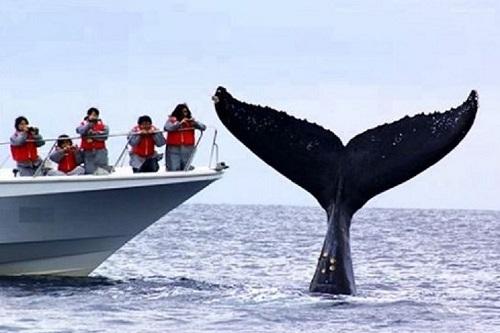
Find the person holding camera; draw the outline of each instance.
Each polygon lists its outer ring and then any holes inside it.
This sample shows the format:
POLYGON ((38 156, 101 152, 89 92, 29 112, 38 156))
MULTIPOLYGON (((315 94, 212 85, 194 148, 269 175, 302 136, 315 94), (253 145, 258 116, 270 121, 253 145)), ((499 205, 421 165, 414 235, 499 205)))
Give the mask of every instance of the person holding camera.
POLYGON ((87 115, 82 122, 79 127, 76 128, 76 132, 81 135, 81 144, 80 146, 83 153, 84 165, 86 174, 92 174, 101 172, 110 173, 112 169, 108 163, 108 152, 105 143, 108 137, 109 129, 99 117, 99 109, 92 107, 87 111, 87 115))
POLYGON ((74 145, 68 135, 63 134, 59 136, 57 142, 57 146, 54 152, 50 154, 50 159, 54 162, 58 164, 58 171, 53 173, 53 175, 81 175, 85 173, 85 169, 81 165, 83 162, 83 158, 82 153, 78 147, 79 146, 74 145))
POLYGON ((194 153, 195 139, 195 128, 204 131, 207 127, 200 122, 196 121, 192 116, 192 115, 186 103, 177 105, 164 126, 164 130, 168 132, 166 139, 167 144, 166 151, 166 167, 168 171, 185 170, 194 153))
POLYGON ((33 176, 38 168, 41 166, 42 160, 39 158, 37 148, 43 146, 45 142, 39 132, 38 128, 30 126, 27 118, 23 116, 15 118, 15 132, 10 139, 12 157, 16 161, 18 170, 21 176, 33 176))
POLYGON ((159 170, 159 166, 158 162, 163 156, 163 154, 158 154, 155 149, 155 147, 160 147, 165 145, 165 140, 162 134, 162 132, 152 125, 152 120, 149 116, 145 115, 138 118, 137 125, 132 130, 128 136, 128 143, 132 148, 130 152, 130 159, 129 163, 132 168, 134 173, 147 172, 155 172, 159 170))

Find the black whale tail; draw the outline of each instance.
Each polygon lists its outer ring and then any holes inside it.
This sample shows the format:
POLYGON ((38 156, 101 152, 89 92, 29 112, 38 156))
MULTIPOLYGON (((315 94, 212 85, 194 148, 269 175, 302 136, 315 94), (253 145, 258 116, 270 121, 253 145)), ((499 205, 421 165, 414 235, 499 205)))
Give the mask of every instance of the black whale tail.
POLYGON ((349 231, 352 215, 371 198, 413 177, 438 161, 452 150, 465 136, 473 124, 478 106, 477 92, 473 91, 462 105, 442 113, 420 114, 376 127, 356 136, 345 146, 335 134, 316 124, 312 124, 267 107, 252 105, 234 99, 223 87, 219 87, 214 97, 216 111, 220 119, 233 135, 264 161, 286 177, 312 194, 326 211, 328 218, 328 229, 316 272, 311 285, 311 291, 348 294, 355 292, 349 241, 349 231))

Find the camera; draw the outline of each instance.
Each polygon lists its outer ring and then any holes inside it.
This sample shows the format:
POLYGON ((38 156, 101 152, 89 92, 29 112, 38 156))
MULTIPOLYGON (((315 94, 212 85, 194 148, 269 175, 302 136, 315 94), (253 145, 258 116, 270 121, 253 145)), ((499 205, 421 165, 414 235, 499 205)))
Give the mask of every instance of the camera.
POLYGON ((36 134, 37 134, 39 130, 38 129, 37 127, 29 126, 28 129, 28 131, 33 133, 36 134))

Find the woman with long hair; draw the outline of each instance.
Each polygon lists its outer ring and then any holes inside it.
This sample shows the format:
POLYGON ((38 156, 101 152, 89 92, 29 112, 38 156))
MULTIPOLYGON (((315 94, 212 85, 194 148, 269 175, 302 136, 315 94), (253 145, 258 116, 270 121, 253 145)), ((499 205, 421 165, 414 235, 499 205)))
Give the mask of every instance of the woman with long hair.
POLYGON ((194 152, 195 140, 195 128, 202 131, 206 130, 206 126, 193 118, 188 106, 184 103, 177 105, 169 117, 163 129, 168 132, 166 139, 166 167, 168 171, 173 171, 184 170, 190 167, 188 164, 194 152))

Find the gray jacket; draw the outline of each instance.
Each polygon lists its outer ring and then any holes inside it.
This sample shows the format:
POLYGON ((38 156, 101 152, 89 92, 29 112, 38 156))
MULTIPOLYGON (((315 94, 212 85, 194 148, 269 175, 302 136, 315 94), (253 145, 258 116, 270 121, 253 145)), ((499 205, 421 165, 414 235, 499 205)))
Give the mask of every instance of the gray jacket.
MULTIPOLYGON (((141 135, 137 133, 141 130, 137 128, 139 127, 134 127, 127 137, 128 144, 133 147, 138 145, 141 141, 141 135)), ((129 156, 130 154, 130 159, 129 163, 131 167, 139 169, 145 161, 147 159, 132 152, 134 151, 130 151, 129 156)), ((159 131, 155 128, 156 132, 153 134, 153 139, 156 147, 160 147, 165 145, 165 139, 161 131, 159 131)), ((152 156, 148 158, 155 158, 161 159, 162 154, 160 156, 155 150, 152 156)))
MULTIPOLYGON (((51 160, 56 163, 59 163, 66 154, 65 150, 60 148, 56 148, 56 150, 50 154, 50 160, 51 160)), ((78 149, 79 148, 75 146, 73 147, 77 149, 70 151, 75 154, 75 158, 77 165, 79 165, 83 163, 83 157, 82 152, 78 149)))
MULTIPOLYGON (((164 126, 164 130, 167 131, 175 131, 180 129, 182 125, 181 124, 175 117, 170 117, 167 121, 164 126)), ((203 131, 206 129, 206 126, 202 123, 193 119, 192 121, 193 125, 194 128, 203 131)))
MULTIPOLYGON (((17 131, 10 137, 10 141, 11 145, 15 146, 19 146, 25 144, 28 138, 28 133, 23 131, 17 131)), ((45 142, 40 134, 34 134, 32 138, 35 142, 36 146, 39 147, 44 146, 45 142)))
POLYGON ((89 120, 85 120, 76 128, 76 132, 82 136, 83 137, 89 137, 95 140, 100 141, 104 141, 108 139, 109 131, 109 127, 103 123, 104 127, 104 130, 100 132, 89 135, 89 131, 91 130, 94 125, 94 123, 87 121, 89 120), (93 136, 98 135, 95 137, 93 136))
MULTIPOLYGON (((10 142, 12 146, 21 146, 25 144, 27 142, 28 138, 28 133, 23 131, 16 131, 10 138, 10 142)), ((36 147, 40 147, 44 145, 45 143, 42 136, 38 133, 39 134, 33 134, 32 138, 35 142, 36 147)), ((39 157, 37 161, 24 163, 25 162, 17 162, 17 165, 21 167, 31 167, 40 163, 41 159, 39 157)))

